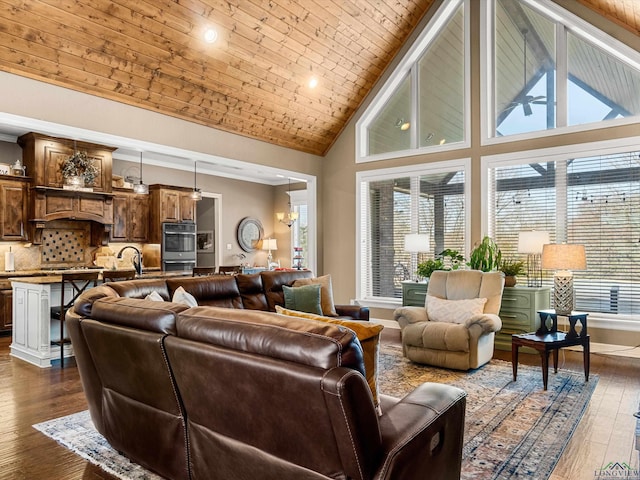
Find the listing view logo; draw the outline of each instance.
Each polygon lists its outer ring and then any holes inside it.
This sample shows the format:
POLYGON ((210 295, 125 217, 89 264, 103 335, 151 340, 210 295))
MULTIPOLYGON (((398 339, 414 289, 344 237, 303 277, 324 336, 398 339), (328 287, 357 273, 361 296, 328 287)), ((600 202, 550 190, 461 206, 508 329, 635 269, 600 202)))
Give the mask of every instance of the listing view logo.
POLYGON ((622 462, 611 462, 600 470, 596 470, 594 478, 597 480, 613 479, 632 480, 640 480, 640 473, 638 469, 634 469, 626 463, 622 462))

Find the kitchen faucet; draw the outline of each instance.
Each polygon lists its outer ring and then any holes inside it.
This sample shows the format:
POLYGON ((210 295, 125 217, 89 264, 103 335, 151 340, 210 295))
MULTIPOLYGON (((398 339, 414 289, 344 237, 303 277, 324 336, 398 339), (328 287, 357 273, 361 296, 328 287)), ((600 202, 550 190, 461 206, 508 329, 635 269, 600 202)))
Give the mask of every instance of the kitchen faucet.
POLYGON ((138 275, 142 275, 142 256, 141 251, 137 248, 133 246, 125 246, 118 252, 116 257, 121 260, 123 252, 127 249, 132 249, 136 252, 136 256, 132 258, 132 261, 134 268, 138 275))

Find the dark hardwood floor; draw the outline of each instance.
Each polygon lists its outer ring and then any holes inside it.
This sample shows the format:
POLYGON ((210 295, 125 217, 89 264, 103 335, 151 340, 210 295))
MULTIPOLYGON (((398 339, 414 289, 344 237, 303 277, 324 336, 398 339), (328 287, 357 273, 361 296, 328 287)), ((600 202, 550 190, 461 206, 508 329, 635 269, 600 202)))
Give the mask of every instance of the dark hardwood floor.
MULTIPOLYGON (((28 480, 51 479, 115 479, 34 429, 34 424, 87 409, 77 369, 72 362, 62 370, 57 363, 49 369, 41 369, 9 356, 10 337, 1 337, 0 342, 0 479, 23 479, 28 480)), ((550 480, 593 479, 595 470, 601 468, 609 461, 625 462, 638 469, 638 453, 634 448, 635 419, 632 414, 637 411, 640 393, 640 359, 606 355, 592 354, 591 373, 599 376, 598 385, 587 411, 555 470, 550 480)), ((564 350, 561 356, 561 368, 582 371, 582 353, 564 350)), ((382 334, 382 342, 399 342, 399 331, 387 327, 382 334)), ((539 366, 539 358, 534 355, 521 354, 521 363, 539 366)), ((497 351, 495 357, 510 361, 510 353, 497 351)))

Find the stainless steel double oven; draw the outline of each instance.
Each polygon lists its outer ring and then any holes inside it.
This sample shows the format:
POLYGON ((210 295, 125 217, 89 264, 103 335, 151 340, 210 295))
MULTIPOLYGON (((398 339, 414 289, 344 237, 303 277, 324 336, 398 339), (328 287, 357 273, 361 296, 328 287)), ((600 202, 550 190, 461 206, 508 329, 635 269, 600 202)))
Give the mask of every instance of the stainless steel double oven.
POLYGON ((164 271, 191 271, 196 264, 196 225, 193 223, 163 223, 162 230, 163 234, 162 243, 162 266, 164 271))

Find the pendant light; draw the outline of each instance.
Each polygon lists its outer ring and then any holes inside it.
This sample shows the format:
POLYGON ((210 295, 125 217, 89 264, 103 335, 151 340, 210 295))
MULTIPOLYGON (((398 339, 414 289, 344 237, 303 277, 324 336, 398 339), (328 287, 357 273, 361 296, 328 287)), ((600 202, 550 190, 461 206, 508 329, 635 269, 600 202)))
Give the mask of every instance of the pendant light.
POLYGON ((298 218, 299 214, 292 209, 290 198, 290 188, 291 180, 289 177, 288 198, 289 196, 288 203, 289 211, 285 213, 286 212, 277 212, 276 217, 278 221, 290 227, 293 225, 298 218))
POLYGON ((190 198, 196 201, 198 201, 202 199, 202 195, 201 191, 197 187, 197 161, 194 161, 194 186, 193 191, 190 195, 190 198))
POLYGON ((149 192, 148 185, 147 185, 143 183, 142 174, 142 152, 140 152, 140 156, 139 177, 139 183, 135 184, 133 188, 135 194, 148 194, 149 192))

